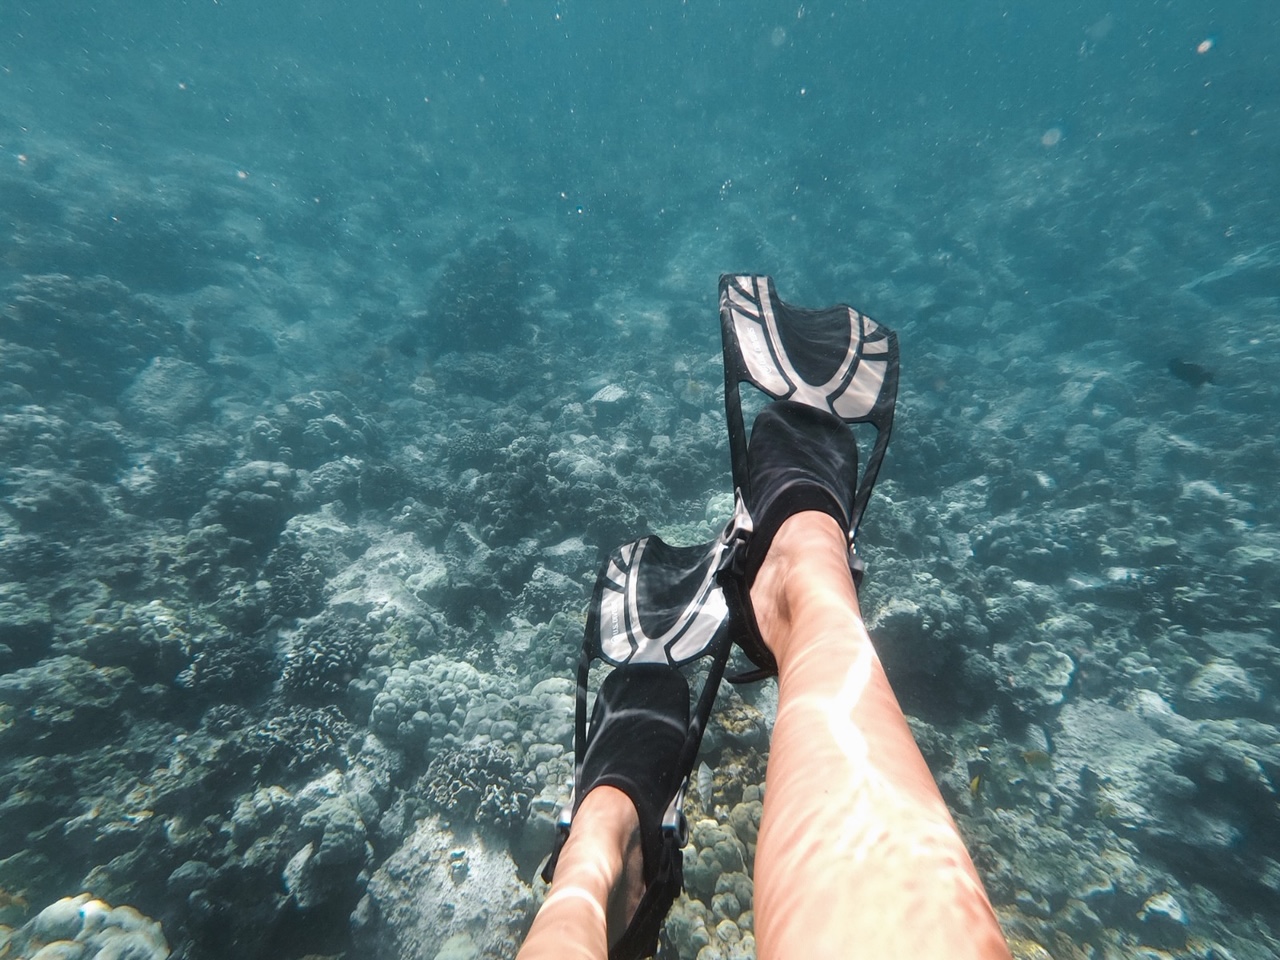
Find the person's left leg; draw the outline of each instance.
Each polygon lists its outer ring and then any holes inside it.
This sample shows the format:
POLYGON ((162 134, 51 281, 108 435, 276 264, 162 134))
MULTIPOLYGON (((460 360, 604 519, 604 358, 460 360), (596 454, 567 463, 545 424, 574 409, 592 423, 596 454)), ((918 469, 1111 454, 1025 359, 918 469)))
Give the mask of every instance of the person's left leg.
POLYGON ((605 960, 612 934, 615 939, 626 927, 643 893, 643 867, 638 814, 630 798, 619 789, 602 784, 589 792, 573 817, 573 828, 561 851, 552 885, 517 956, 517 960, 605 960))

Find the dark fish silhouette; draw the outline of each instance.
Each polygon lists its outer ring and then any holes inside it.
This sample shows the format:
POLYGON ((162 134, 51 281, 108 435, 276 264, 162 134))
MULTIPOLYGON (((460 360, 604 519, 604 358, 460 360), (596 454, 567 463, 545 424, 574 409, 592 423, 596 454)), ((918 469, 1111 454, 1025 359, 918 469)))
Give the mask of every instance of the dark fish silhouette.
POLYGON ((1212 384, 1216 381, 1213 371, 1206 367, 1197 363, 1183 360, 1179 358, 1172 358, 1168 364, 1169 372, 1178 379, 1197 388, 1207 384, 1212 384))

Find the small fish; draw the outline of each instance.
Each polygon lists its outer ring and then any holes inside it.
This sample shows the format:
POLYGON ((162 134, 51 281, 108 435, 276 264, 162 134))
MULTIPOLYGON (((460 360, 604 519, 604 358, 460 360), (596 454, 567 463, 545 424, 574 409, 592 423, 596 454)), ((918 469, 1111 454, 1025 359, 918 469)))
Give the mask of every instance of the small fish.
POLYGON ((1048 769, 1052 767, 1052 758, 1046 751, 1037 749, 1030 749, 1022 752, 1022 758, 1029 766, 1039 769, 1048 769))
POLYGON ((979 774, 972 777, 969 783, 969 792, 972 800, 976 800, 980 794, 983 776, 979 774))
POLYGON ((711 803, 713 790, 713 772, 704 760, 698 767, 696 778, 696 783, 699 796, 703 803, 708 805, 711 803))
POLYGON ((1200 364, 1175 357, 1169 361, 1168 366, 1169 372, 1178 379, 1197 388, 1207 384, 1215 384, 1215 376, 1212 370, 1200 364))

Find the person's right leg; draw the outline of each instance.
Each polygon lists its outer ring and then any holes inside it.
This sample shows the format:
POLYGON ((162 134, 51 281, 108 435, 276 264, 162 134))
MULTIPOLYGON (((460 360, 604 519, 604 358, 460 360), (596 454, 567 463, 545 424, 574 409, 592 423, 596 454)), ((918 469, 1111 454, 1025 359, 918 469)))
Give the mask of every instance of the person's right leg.
POLYGON ((779 702, 768 765, 764 810, 755 863, 755 934, 760 960, 863 956, 880 960, 986 960, 1011 957, 980 880, 935 783, 915 743, 863 623, 848 566, 846 538, 834 519, 823 513, 810 511, 794 514, 778 529, 750 592, 762 636, 779 666, 779 702))

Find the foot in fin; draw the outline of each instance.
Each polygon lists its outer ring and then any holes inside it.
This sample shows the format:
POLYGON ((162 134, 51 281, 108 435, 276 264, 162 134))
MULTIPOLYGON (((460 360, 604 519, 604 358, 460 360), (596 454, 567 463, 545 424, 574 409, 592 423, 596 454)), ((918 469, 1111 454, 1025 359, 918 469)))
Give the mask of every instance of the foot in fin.
MULTIPOLYGON (((738 684, 776 674, 778 665, 761 637, 750 599, 750 589, 778 530, 789 517, 804 511, 820 511, 832 517, 848 535, 857 480, 858 458, 855 438, 841 419, 823 410, 793 401, 776 401, 760 411, 753 426, 748 454, 749 502, 739 497, 729 535, 736 552, 720 577, 735 622, 741 625, 734 637, 759 670, 729 679, 738 684)), ((856 581, 860 572, 851 570, 856 581)))
POLYGON ((796 307, 781 300, 770 277, 727 274, 720 279, 720 313, 725 379, 725 400, 734 487, 746 502, 752 502, 740 384, 747 381, 773 400, 789 400, 827 412, 847 424, 871 424, 877 435, 853 498, 848 527, 851 550, 891 435, 898 383, 898 347, 896 333, 846 304, 815 310, 796 307))
POLYGON ((846 304, 811 311, 782 302, 769 276, 725 275, 720 280, 720 311, 725 373, 725 398, 736 505, 729 532, 736 549, 721 578, 742 647, 759 670, 729 679, 741 683, 775 674, 777 665, 763 642, 750 605, 749 588, 777 529, 787 517, 802 510, 822 510, 835 518, 847 535, 851 573, 860 584, 863 566, 856 550, 857 534, 891 435, 898 383, 897 334, 846 304), (748 382, 776 402, 760 411, 747 443, 739 384, 748 382), (875 440, 859 481, 857 450, 850 425, 863 423, 875 427, 875 440))
POLYGON ((610 785, 626 793, 636 808, 640 825, 645 891, 626 931, 610 948, 610 960, 633 960, 653 954, 664 919, 683 884, 681 849, 687 838, 687 825, 680 805, 733 642, 726 601, 716 578, 729 551, 725 539, 693 547, 671 547, 655 536, 616 548, 600 569, 589 613, 579 669, 575 721, 575 796, 562 813, 559 838, 542 876, 549 882, 579 806, 595 786, 610 785), (680 667, 704 658, 712 660, 701 690, 691 711, 689 683, 680 667), (598 659, 612 665, 595 698, 589 726, 585 715, 590 666, 598 659))
POLYGON ((846 533, 850 530, 859 456, 854 436, 838 417, 819 409, 793 401, 776 401, 760 411, 753 426, 749 447, 751 536, 746 541, 744 564, 745 585, 750 588, 778 529, 793 514, 808 510, 820 511, 831 515, 846 533))

